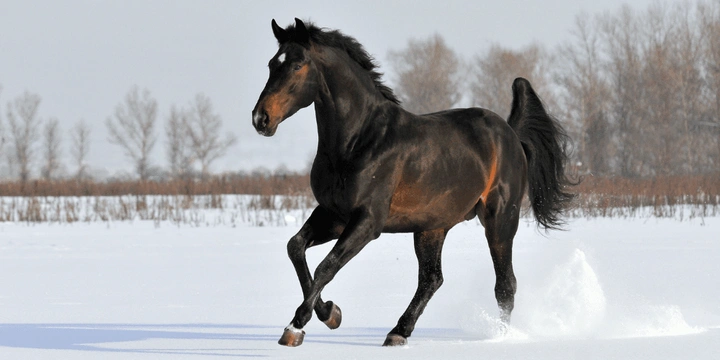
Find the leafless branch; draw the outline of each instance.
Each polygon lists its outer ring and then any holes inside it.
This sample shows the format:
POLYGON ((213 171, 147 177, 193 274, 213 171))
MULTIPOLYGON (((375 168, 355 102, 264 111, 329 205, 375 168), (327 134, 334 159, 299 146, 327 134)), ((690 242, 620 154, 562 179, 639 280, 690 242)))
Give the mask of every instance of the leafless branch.
POLYGON ((172 106, 165 128, 167 139, 167 155, 170 167, 171 176, 177 179, 186 179, 190 177, 192 172, 192 166, 195 160, 191 145, 191 141, 188 135, 188 131, 187 127, 188 121, 188 114, 186 110, 172 106))
POLYGON ((70 131, 71 139, 71 146, 70 153, 76 167, 75 178, 78 180, 84 180, 88 178, 88 166, 86 162, 86 159, 90 149, 90 139, 91 127, 83 120, 79 120, 70 131))
POLYGON ((200 163, 201 169, 201 174, 204 179, 208 177, 211 164, 219 158, 225 155, 228 148, 237 142, 237 138, 231 133, 226 133, 225 138, 221 138, 222 122, 221 117, 213 112, 211 100, 205 94, 198 94, 187 115, 185 128, 195 157, 200 163))
POLYGON ((51 180, 55 178, 61 167, 60 160, 60 147, 61 141, 59 131, 59 123, 57 118, 51 118, 46 123, 43 129, 43 160, 44 164, 41 169, 41 176, 47 180, 51 180))
POLYGON ((31 165, 35 154, 33 147, 39 136, 39 132, 40 120, 37 113, 41 99, 38 95, 26 92, 19 96, 12 102, 8 103, 7 116, 11 134, 12 152, 9 156, 10 164, 16 166, 19 174, 20 180, 24 183, 29 180, 31 173, 31 165))
POLYGON ((125 155, 135 163, 136 172, 141 180, 147 180, 151 174, 150 154, 156 142, 155 127, 157 116, 157 101, 151 97, 150 93, 146 88, 141 97, 137 86, 131 89, 125 97, 125 101, 117 106, 113 117, 107 118, 106 123, 109 133, 109 141, 123 148, 125 155))
POLYGON ((436 34, 424 41, 410 40, 406 49, 390 52, 389 59, 396 75, 396 90, 403 102, 403 106, 409 111, 416 113, 426 113, 448 109, 456 105, 461 99, 461 81, 460 77, 461 63, 455 52, 448 47, 440 35, 436 34))

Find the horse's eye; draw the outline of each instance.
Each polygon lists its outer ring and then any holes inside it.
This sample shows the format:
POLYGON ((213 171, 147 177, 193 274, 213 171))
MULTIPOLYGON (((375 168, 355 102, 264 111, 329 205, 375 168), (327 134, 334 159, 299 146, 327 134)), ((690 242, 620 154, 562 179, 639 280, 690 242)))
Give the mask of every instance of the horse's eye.
POLYGON ((293 71, 299 71, 302 67, 302 65, 300 64, 296 64, 293 69, 295 70, 293 71))

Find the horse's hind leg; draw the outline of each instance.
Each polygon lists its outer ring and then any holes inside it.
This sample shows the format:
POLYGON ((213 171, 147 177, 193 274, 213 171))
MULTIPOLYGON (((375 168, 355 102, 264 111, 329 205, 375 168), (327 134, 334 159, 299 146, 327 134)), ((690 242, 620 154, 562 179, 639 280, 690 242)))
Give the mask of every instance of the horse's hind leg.
POLYGON ((507 204, 503 212, 499 213, 491 211, 485 210, 483 218, 483 222, 496 276, 495 293, 496 298, 500 311, 501 320, 506 323, 509 323, 512 311, 514 307, 514 298, 517 286, 512 264, 512 254, 513 240, 517 230, 519 221, 519 205, 507 204))
MULTIPOLYGON (((297 234, 291 238, 287 245, 288 255, 296 271, 304 296, 308 295, 312 285, 313 279, 306 260, 306 250, 310 247, 322 244, 332 240, 337 239, 342 230, 343 224, 334 218, 336 217, 323 208, 317 207, 297 234)), ((325 323, 329 328, 334 329, 340 326, 342 316, 339 307, 330 301, 326 303, 319 297, 314 309, 319 319, 325 323)))
POLYGON ((400 318, 395 328, 392 329, 387 336, 383 346, 390 346, 403 345, 407 343, 407 339, 411 334, 419 317, 422 313, 431 297, 442 284, 443 280, 441 265, 441 253, 444 241, 447 231, 443 229, 414 233, 414 240, 415 252, 418 260, 419 270, 418 288, 410 304, 404 313, 400 318))

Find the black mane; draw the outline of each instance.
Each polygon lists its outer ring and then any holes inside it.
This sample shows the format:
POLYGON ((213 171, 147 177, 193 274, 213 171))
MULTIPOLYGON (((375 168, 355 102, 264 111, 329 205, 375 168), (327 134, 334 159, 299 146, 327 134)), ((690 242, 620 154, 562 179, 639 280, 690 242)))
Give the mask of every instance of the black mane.
MULTIPOLYGON (((383 74, 376 71, 378 67, 373 58, 355 38, 343 34, 339 31, 320 28, 309 22, 305 22, 306 27, 311 41, 319 45, 337 48, 346 51, 350 58, 367 71, 376 87, 385 98, 396 104, 400 104, 400 100, 397 98, 392 89, 385 85, 381 79, 383 74)), ((295 25, 290 25, 285 29, 289 37, 289 41, 293 41, 297 38, 295 25)))

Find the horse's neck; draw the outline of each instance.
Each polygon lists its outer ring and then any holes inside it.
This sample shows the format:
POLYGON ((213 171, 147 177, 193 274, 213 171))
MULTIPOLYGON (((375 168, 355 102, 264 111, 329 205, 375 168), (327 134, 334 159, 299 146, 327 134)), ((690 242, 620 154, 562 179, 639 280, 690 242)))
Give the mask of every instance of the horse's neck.
POLYGON ((373 118, 383 101, 373 91, 374 85, 368 89, 368 79, 364 79, 348 70, 340 74, 330 69, 323 72, 320 89, 315 102, 315 107, 319 141, 319 147, 332 153, 342 155, 352 150, 352 145, 373 118))

